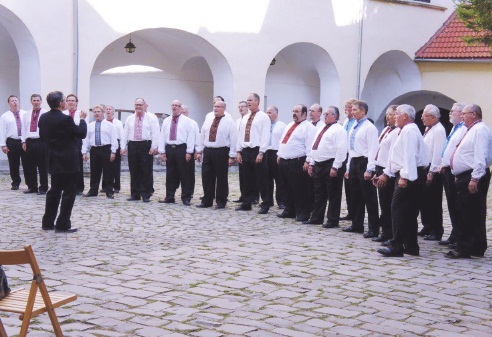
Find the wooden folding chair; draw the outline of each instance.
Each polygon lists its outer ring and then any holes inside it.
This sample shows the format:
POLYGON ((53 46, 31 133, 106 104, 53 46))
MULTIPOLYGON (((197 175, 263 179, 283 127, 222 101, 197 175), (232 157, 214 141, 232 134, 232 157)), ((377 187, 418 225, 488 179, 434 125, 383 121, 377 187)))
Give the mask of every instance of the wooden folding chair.
MULTIPOLYGON (((23 288, 14 290, 6 297, 0 301, 0 311, 18 313, 22 323, 19 337, 26 337, 31 318, 47 311, 49 315, 56 337, 64 337, 56 315, 54 309, 77 299, 76 294, 64 294, 52 292, 49 294, 33 252, 30 245, 24 247, 24 250, 8 251, 0 251, 0 265, 15 265, 30 264, 33 274, 33 279, 29 290, 23 288), (41 295, 38 294, 38 288, 41 295)), ((0 337, 7 337, 7 336, 0 319, 0 337)))

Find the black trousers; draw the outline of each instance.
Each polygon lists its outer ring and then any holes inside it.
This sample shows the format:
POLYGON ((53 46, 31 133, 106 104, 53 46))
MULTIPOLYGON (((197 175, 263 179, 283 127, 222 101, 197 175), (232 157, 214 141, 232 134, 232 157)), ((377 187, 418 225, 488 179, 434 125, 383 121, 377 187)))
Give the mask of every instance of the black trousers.
POLYGON ((489 169, 487 167, 485 175, 481 177, 478 183, 478 192, 472 195, 468 189, 471 178, 471 170, 463 173, 456 176, 457 202, 457 206, 460 210, 460 217, 458 223, 459 233, 457 242, 459 251, 463 253, 478 256, 483 256, 487 248, 486 225, 487 200, 487 195, 491 178, 489 169))
POLYGON ((21 158, 22 160, 22 164, 25 175, 25 153, 22 147, 22 143, 20 139, 6 138, 6 145, 9 151, 8 150, 7 156, 9 164, 10 178, 11 176, 12 181, 11 185, 17 187, 21 184, 20 170, 21 158))
POLYGON ((101 175, 103 179, 102 185, 107 195, 108 194, 113 194, 113 179, 111 169, 110 167, 111 145, 105 145, 103 146, 92 146, 90 150, 90 188, 89 193, 94 195, 98 194, 99 186, 101 179, 101 175))
POLYGON ((131 196, 135 198, 150 198, 152 193, 153 161, 153 156, 149 154, 151 145, 151 141, 128 141, 128 161, 131 183, 130 181, 131 196))
POLYGON ((294 159, 281 159, 279 164, 280 168, 281 179, 285 182, 285 208, 283 213, 290 215, 295 215, 300 218, 306 218, 309 214, 309 210, 307 194, 307 180, 308 176, 306 172, 303 171, 303 167, 306 157, 301 157, 294 159))
POLYGON ((417 236, 418 226, 418 216, 420 204, 422 199, 423 187, 425 185, 426 175, 424 168, 418 168, 418 178, 414 181, 409 181, 405 188, 398 187, 398 182, 401 177, 398 172, 395 177, 395 188, 391 204, 393 237, 391 241, 392 248, 399 252, 403 252, 404 248, 411 249, 419 249, 417 236))
POLYGON ((277 160, 277 150, 266 150, 267 156, 268 181, 269 183, 268 185, 269 189, 268 191, 271 202, 270 206, 274 206, 274 189, 275 191, 275 199, 278 206, 285 204, 283 199, 285 194, 283 181, 282 181, 277 160))
POLYGON ((341 205, 343 178, 343 174, 337 171, 336 177, 331 177, 330 174, 334 159, 321 162, 316 162, 313 168, 314 194, 314 208, 310 218, 314 221, 323 222, 327 203, 328 205, 328 209, 326 213, 327 223, 334 225, 338 225, 339 221, 341 205))
MULTIPOLYGON (((393 237, 392 226, 392 220, 391 205, 395 187, 395 177, 390 177, 384 187, 379 187, 377 188, 379 200, 379 204, 381 212, 379 219, 379 224, 381 228, 381 236, 387 240, 391 239, 393 237)), ((380 166, 376 166, 376 176, 382 176, 384 168, 380 166)))
POLYGON ((42 226, 45 228, 51 228, 54 226, 58 229, 67 229, 71 228, 71 223, 70 219, 77 191, 76 188, 76 183, 78 172, 72 173, 51 173, 51 186, 46 195, 45 213, 42 220, 42 226), (58 217, 56 220, 59 204, 60 206, 60 212, 58 217))
MULTIPOLYGON (((115 160, 111 162, 110 163, 110 169, 112 178, 111 182, 113 186, 114 190, 120 190, 121 188, 121 181, 120 183, 121 175, 121 167, 120 140, 118 140, 118 148, 115 155, 115 160)), ((105 180, 106 181, 104 177, 105 175, 103 171, 103 178, 102 189, 106 191, 107 187, 105 184, 105 180)))
POLYGON ((261 163, 255 163, 259 152, 259 147, 254 148, 243 148, 242 153, 242 167, 244 175, 245 193, 243 196, 244 201, 242 202, 241 207, 247 208, 251 206, 252 201, 257 198, 259 190, 262 201, 260 205, 263 208, 269 208, 272 202, 270 199, 268 191, 268 170, 267 168, 268 156, 265 152, 261 163))
POLYGON ((445 167, 442 172, 443 184, 448 206, 448 210, 451 222, 452 228, 449 238, 450 242, 456 242, 458 235, 458 227, 459 217, 460 217, 456 199, 457 199, 457 193, 455 181, 455 176, 451 172, 450 167, 445 167))
POLYGON ((175 192, 181 183, 181 201, 191 201, 192 189, 190 175, 190 169, 189 164, 186 160, 186 144, 182 144, 178 145, 166 145, 166 199, 170 199, 175 197, 175 192))
POLYGON ((351 189, 352 221, 352 227, 356 229, 364 229, 365 210, 367 207, 368 219, 368 230, 376 234, 379 234, 379 230, 378 219, 379 221, 378 208, 377 191, 371 180, 364 180, 364 174, 366 171, 368 161, 367 157, 358 157, 350 159, 349 184, 351 189))
POLYGON ((85 188, 84 177, 84 164, 82 152, 81 153, 82 147, 82 141, 81 139, 77 139, 78 150, 79 156, 79 171, 77 174, 76 184, 76 188, 77 192, 83 192, 85 188))
MULTIPOLYGON (((442 206, 443 184, 442 176, 439 174, 435 174, 430 185, 425 185, 422 197, 423 198, 420 211, 421 215, 421 220, 424 232, 429 234, 433 234, 439 237, 442 237, 444 231, 443 224, 443 211, 442 206)), ((427 167, 426 172, 428 173, 429 169, 427 167)))
POLYGON ((195 175, 195 161, 194 159, 195 155, 195 151, 190 155, 192 156, 190 160, 190 161, 187 162, 188 168, 189 178, 191 191, 190 196, 190 200, 192 196, 193 198, 196 180, 195 175))
POLYGON ((44 192, 48 191, 48 174, 46 169, 45 148, 45 144, 38 138, 26 138, 26 151, 24 157, 25 164, 24 167, 24 173, 26 184, 28 187, 28 189, 37 190, 44 192), (39 173, 39 182, 40 184, 38 189, 38 171, 39 173))
POLYGON ((203 152, 202 175, 202 181, 204 196, 202 200, 203 204, 212 205, 215 198, 217 205, 226 205, 229 192, 228 177, 228 173, 229 147, 213 148, 205 147, 203 152))
MULTIPOLYGON (((353 213, 352 205, 351 203, 352 199, 351 190, 349 182, 349 179, 347 179, 343 178, 344 192, 345 192, 345 197, 347 208, 347 216, 351 217, 353 213)), ((343 177, 346 171, 346 167, 348 158, 348 154, 346 159, 343 163, 339 171, 343 177)))

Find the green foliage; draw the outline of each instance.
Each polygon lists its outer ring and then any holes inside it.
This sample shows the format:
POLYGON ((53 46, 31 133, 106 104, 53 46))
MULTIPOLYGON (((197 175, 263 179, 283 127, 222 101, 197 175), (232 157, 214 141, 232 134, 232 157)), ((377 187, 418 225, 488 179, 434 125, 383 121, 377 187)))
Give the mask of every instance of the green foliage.
POLYGON ((464 38, 467 43, 471 45, 474 44, 484 44, 492 48, 492 0, 454 0, 457 6, 457 15, 469 30, 470 29, 477 34, 470 36, 464 38))

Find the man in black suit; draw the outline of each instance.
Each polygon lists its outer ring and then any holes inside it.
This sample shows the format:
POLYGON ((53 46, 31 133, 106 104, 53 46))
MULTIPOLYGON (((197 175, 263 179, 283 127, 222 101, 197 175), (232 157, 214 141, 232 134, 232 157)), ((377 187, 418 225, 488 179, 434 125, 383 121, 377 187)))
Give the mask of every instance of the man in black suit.
POLYGON ((46 164, 48 171, 51 175, 51 187, 46 195, 46 200, 45 213, 42 220, 42 226, 43 230, 49 230, 57 228, 55 232, 63 232, 67 233, 76 232, 77 228, 71 228, 71 223, 70 218, 77 191, 76 188, 77 177, 80 172, 80 160, 78 142, 82 139, 86 137, 87 129, 87 125, 85 121, 86 113, 81 111, 80 116, 80 124, 76 125, 73 118, 62 113, 65 108, 65 98, 62 92, 58 91, 54 91, 47 95, 47 102, 51 110, 41 116, 38 124, 40 132, 40 138, 45 143, 46 149, 46 164), (60 215, 56 218, 61 198, 60 215))

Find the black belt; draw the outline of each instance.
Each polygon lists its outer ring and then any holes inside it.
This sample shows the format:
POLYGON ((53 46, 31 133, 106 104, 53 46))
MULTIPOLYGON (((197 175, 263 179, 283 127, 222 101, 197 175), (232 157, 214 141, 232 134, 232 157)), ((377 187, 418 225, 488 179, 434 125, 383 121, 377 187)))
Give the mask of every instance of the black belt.
POLYGON ((205 149, 210 150, 225 150, 225 149, 229 150, 231 148, 227 147, 205 147, 205 149))
POLYGON ((307 156, 302 156, 304 157, 300 157, 288 159, 281 158, 282 160, 289 161, 305 161, 306 157, 307 156))
POLYGON ((166 147, 177 148, 185 146, 186 148, 187 144, 185 143, 181 143, 183 144, 167 144, 166 147))
POLYGON ((110 145, 112 144, 109 144, 105 145, 96 145, 90 147, 92 148, 104 148, 112 146, 110 145))
POLYGON ((7 140, 14 141, 19 141, 20 143, 21 139, 16 139, 9 137, 8 136, 7 140))
POLYGON ((150 143, 153 141, 149 140, 143 140, 137 141, 139 140, 132 140, 134 141, 129 141, 129 143, 150 143))
POLYGON ((242 151, 259 151, 259 147, 246 147, 242 149, 244 150, 242 151))
POLYGON ((463 172, 454 176, 458 179, 465 177, 469 175, 472 175, 470 174, 474 171, 472 170, 468 170, 464 172, 463 172))
POLYGON ((334 158, 329 159, 324 161, 315 161, 315 164, 318 165, 324 165, 329 164, 329 163, 334 161, 334 158))
POLYGON ((360 156, 358 157, 352 157, 351 160, 366 160, 369 158, 364 156, 360 156))
POLYGON ((39 138, 27 138, 26 141, 35 142, 39 142, 42 140, 39 138))

